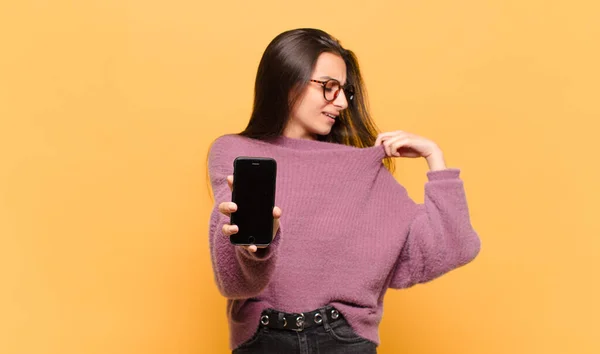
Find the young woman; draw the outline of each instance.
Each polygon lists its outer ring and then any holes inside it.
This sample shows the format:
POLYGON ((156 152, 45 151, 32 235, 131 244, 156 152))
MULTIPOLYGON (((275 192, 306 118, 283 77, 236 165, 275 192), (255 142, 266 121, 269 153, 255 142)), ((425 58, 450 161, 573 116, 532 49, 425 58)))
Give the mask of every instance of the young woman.
POLYGON ((429 281, 471 261, 479 253, 480 239, 471 226, 466 198, 459 170, 446 167, 441 148, 430 140, 401 130, 378 134, 368 112, 360 71, 355 55, 327 33, 316 29, 297 29, 281 33, 267 47, 260 62, 256 79, 253 112, 244 132, 219 137, 212 145, 209 154, 209 173, 215 199, 215 207, 211 216, 209 234, 213 267, 218 288, 227 299, 231 349, 237 353, 375 353, 379 343, 378 326, 382 318, 384 294, 388 288, 398 289, 429 281), (274 232, 271 244, 265 248, 233 246, 228 237, 239 231, 237 226, 228 224, 237 207, 231 200, 233 161, 238 156, 272 157, 277 161, 276 206, 273 210, 274 232), (391 157, 424 158, 430 167, 423 205, 414 203, 391 173, 391 157))

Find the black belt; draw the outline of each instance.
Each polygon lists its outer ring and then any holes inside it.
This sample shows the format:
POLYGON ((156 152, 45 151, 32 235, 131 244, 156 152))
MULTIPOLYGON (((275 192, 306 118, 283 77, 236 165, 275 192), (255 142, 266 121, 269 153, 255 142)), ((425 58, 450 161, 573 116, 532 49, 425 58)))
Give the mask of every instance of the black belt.
POLYGON ((262 326, 279 329, 284 329, 296 331, 301 331, 308 328, 322 325, 326 321, 329 323, 333 322, 342 318, 340 312, 331 306, 327 306, 310 312, 302 313, 287 313, 281 312, 271 309, 267 309, 262 312, 260 322, 262 326))

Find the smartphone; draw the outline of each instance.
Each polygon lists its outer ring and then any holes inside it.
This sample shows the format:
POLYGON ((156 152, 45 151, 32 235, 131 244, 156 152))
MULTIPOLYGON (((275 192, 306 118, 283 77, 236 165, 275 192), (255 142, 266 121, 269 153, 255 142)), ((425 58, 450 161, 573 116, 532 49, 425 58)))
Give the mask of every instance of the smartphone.
POLYGON ((230 236, 230 242, 235 245, 247 245, 268 246, 271 242, 273 235, 273 209, 275 204, 276 176, 277 164, 273 158, 239 156, 234 161, 234 176, 232 196, 232 202, 237 203, 237 210, 231 214, 230 224, 238 226, 238 232, 230 236))

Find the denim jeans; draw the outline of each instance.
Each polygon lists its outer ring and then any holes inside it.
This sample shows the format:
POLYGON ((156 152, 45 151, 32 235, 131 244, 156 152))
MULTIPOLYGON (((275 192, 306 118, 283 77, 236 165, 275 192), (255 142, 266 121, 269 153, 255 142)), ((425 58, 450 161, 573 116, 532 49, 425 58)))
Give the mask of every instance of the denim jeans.
POLYGON ((376 344, 357 335, 352 329, 345 319, 342 318, 331 323, 324 321, 323 326, 311 327, 299 332, 292 331, 284 329, 276 329, 260 326, 254 336, 249 340, 233 350, 232 354, 274 353, 291 354, 295 353, 300 354, 359 354, 369 354, 376 353, 376 344))

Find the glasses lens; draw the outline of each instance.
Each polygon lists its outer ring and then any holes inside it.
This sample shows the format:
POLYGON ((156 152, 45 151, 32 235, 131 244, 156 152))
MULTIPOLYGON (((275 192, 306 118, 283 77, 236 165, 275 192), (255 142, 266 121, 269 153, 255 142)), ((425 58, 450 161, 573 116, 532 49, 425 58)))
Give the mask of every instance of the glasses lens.
POLYGON ((324 91, 326 100, 331 101, 335 99, 340 89, 340 83, 335 80, 328 80, 324 86, 324 91))

